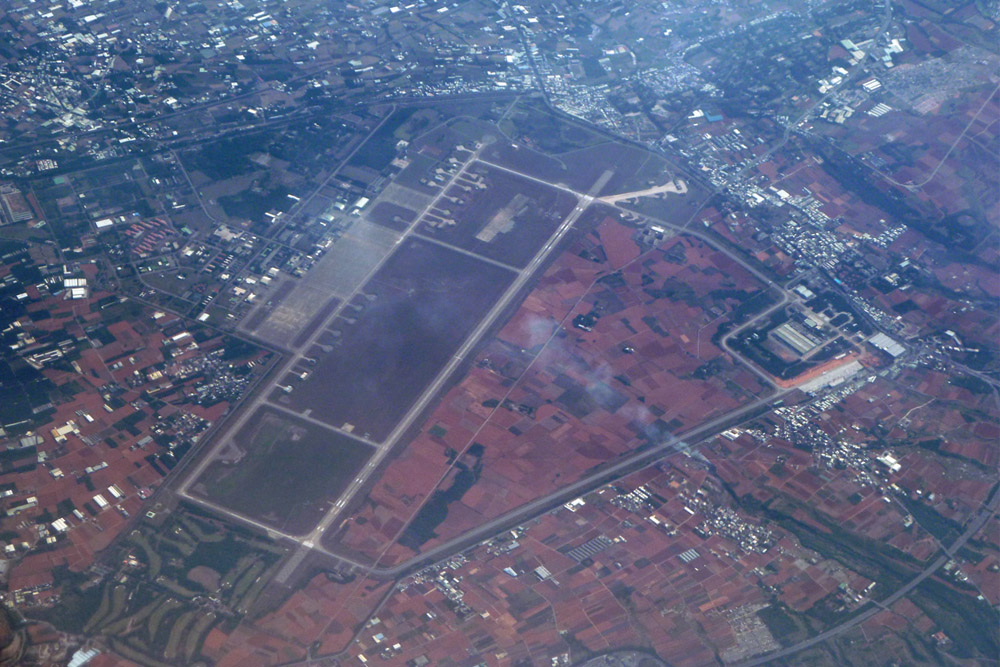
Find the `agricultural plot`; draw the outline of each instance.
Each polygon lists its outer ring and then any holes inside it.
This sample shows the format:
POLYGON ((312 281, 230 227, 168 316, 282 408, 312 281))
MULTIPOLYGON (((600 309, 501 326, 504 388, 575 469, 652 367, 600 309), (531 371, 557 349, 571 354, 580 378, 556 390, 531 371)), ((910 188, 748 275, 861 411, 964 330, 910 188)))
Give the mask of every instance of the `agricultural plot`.
POLYGON ((749 402, 770 390, 752 372, 732 361, 718 343, 725 330, 770 304, 762 284, 732 260, 696 239, 680 236, 663 240, 657 248, 641 244, 642 230, 607 215, 576 236, 477 360, 477 366, 448 393, 414 439, 386 469, 354 521, 324 543, 359 557, 378 557, 382 563, 397 562, 571 482, 596 466, 674 434, 679 434, 749 402))

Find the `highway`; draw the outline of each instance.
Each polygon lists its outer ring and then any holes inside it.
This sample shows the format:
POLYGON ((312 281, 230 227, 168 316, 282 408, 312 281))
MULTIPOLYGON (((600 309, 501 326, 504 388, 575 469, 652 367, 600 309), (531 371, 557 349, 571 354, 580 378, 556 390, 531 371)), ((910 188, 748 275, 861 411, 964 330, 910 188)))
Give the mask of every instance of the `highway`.
POLYGON ((472 530, 434 547, 409 560, 394 566, 384 568, 374 567, 365 569, 370 575, 380 578, 397 578, 423 566, 441 560, 512 528, 630 473, 650 465, 667 455, 689 447, 753 417, 773 403, 785 397, 791 390, 786 389, 753 402, 703 424, 679 436, 672 436, 657 445, 630 453, 619 461, 605 467, 600 467, 588 475, 551 493, 523 505, 512 511, 487 522, 472 530))
MULTIPOLYGON (((377 563, 366 563, 335 553, 321 543, 323 534, 334 526, 408 430, 437 397, 450 377, 528 284, 583 213, 593 204, 598 203, 631 215, 642 215, 627 209, 598 200, 597 196, 613 174, 606 171, 585 194, 561 184, 550 182, 480 158, 481 145, 452 176, 435 197, 401 235, 394 246, 341 304, 273 377, 276 383, 296 364, 315 341, 407 237, 420 237, 416 231, 425 213, 433 209, 457 179, 476 161, 494 168, 565 192, 575 197, 578 203, 526 267, 518 272, 517 277, 383 442, 370 444, 376 447, 375 453, 313 529, 307 534, 292 534, 190 493, 189 488, 214 458, 210 455, 199 461, 180 488, 178 494, 242 524, 261 530, 275 539, 281 539, 324 554, 338 567, 385 579, 394 579, 481 542, 629 473, 647 466, 666 455, 694 444, 755 416, 792 391, 780 390, 654 446, 637 451, 570 484, 483 524, 475 529, 440 544, 402 563, 388 567, 378 567, 377 563)), ((787 301, 788 293, 753 266, 696 230, 649 216, 641 217, 699 239, 725 253, 768 287, 776 289, 784 296, 778 307, 787 301)), ((268 400, 269 392, 263 390, 226 430, 227 438, 240 431, 255 411, 264 406, 276 407, 268 400)), ((222 446, 226 438, 220 438, 216 447, 222 446)), ((307 415, 292 413, 312 422, 307 415)))
MULTIPOLYGON (((580 217, 592 204, 597 203, 634 215, 633 211, 600 201, 597 196, 614 172, 605 172, 585 194, 563 185, 535 177, 479 157, 484 146, 479 146, 454 173, 434 198, 398 238, 395 245, 326 320, 273 377, 276 384, 303 357, 304 353, 357 294, 406 238, 423 236, 416 231, 425 214, 436 207, 455 181, 475 162, 566 192, 577 199, 577 204, 525 268, 518 271, 517 277, 382 443, 364 441, 377 449, 374 454, 313 529, 308 534, 292 534, 191 493, 190 488, 215 458, 211 453, 200 461, 179 487, 178 495, 209 508, 238 522, 265 532, 275 539, 284 539, 323 553, 345 568, 367 571, 370 575, 382 578, 398 577, 423 563, 432 562, 464 549, 630 472, 646 466, 675 450, 716 434, 784 397, 790 390, 779 391, 711 421, 681 436, 685 441, 675 437, 648 449, 638 451, 569 485, 483 524, 475 530, 457 537, 398 565, 382 568, 337 554, 320 543, 323 534, 334 525, 414 423, 436 398, 450 377, 534 276, 580 217)), ((226 437, 219 438, 214 450, 239 431, 259 408, 266 406, 284 411, 326 428, 326 424, 269 402, 269 390, 261 392, 226 430, 226 437)), ((787 292, 750 265, 695 230, 688 230, 682 225, 644 216, 650 220, 697 238, 727 254, 768 286, 779 290, 783 296, 780 306, 788 300, 787 292)))
MULTIPOLYGON (((306 543, 315 544, 362 488, 381 462, 389 455, 401 438, 437 396, 458 366, 467 358, 486 333, 494 324, 535 274, 558 244, 593 201, 593 195, 578 195, 578 203, 525 268, 521 270, 509 287, 440 371, 433 382, 426 388, 368 462, 360 473, 307 538, 306 543)), ((601 178, 593 189, 599 189, 608 178, 601 178)), ((451 182, 441 190, 438 198, 442 197, 450 187, 451 182)), ((436 198, 426 210, 432 210, 438 202, 436 198)), ((459 169, 452 180, 458 177, 465 169, 459 169)), ((422 216, 417 218, 415 225, 421 220, 422 216)))
MULTIPOLYGON (((366 567, 361 563, 341 558, 320 545, 319 540, 353 499, 415 421, 436 397, 454 371, 469 355, 485 334, 527 284, 594 199, 592 194, 572 193, 578 198, 577 206, 568 214, 559 227, 524 269, 519 270, 517 277, 426 389, 382 443, 365 442, 376 447, 375 453, 311 532, 305 535, 291 534, 191 493, 191 487, 214 459, 214 451, 241 429, 258 409, 266 406, 286 412, 329 429, 328 425, 310 417, 276 405, 269 400, 269 389, 262 390, 219 439, 212 451, 195 466, 178 488, 178 495, 246 525, 265 531, 273 537, 291 540, 357 567, 366 567)), ((355 289, 328 317, 326 321, 282 366, 274 376, 274 383, 280 382, 285 374, 298 363, 323 332, 364 287, 408 236, 420 236, 416 231, 425 214, 437 206, 453 184, 478 157, 483 147, 479 146, 443 186, 421 215, 417 216, 397 240, 394 248, 377 263, 355 289)), ((607 173, 591 188, 596 193, 607 181, 611 173, 607 173)))
MULTIPOLYGON (((319 526, 308 535, 293 535, 201 498, 195 501, 245 525, 259 529, 275 539, 285 539, 322 553, 343 569, 361 571, 372 577, 383 579, 395 579, 489 539, 626 475, 650 465, 670 454, 690 447, 754 417, 792 391, 786 389, 755 401, 703 424, 679 436, 672 436, 657 445, 630 453, 617 462, 597 469, 576 481, 493 519, 468 532, 444 542, 406 561, 390 567, 373 566, 330 551, 315 539, 322 531, 319 526)), ((334 518, 345 504, 343 495, 326 517, 334 518)))
MULTIPOLYGON (((774 393, 653 446, 630 453, 616 462, 604 465, 576 481, 433 547, 401 563, 385 567, 363 562, 335 553, 321 543, 322 534, 335 525, 385 459, 390 455, 407 431, 434 401, 448 380, 525 287, 585 211, 596 202, 633 215, 642 215, 595 197, 611 175, 607 174, 586 193, 580 193, 561 184, 546 181, 480 158, 481 146, 453 176, 426 210, 431 210, 453 182, 475 160, 494 168, 569 193, 577 199, 577 204, 527 266, 518 272, 514 281, 418 399, 384 442, 377 444, 375 454, 311 532, 305 535, 292 535, 202 499, 195 500, 241 523, 260 529, 275 538, 287 540, 300 546, 295 552, 300 561, 306 549, 322 553, 338 568, 385 580, 397 579, 461 552, 630 473, 650 465, 670 454, 688 448, 740 423, 753 419, 793 390, 775 388, 774 393)), ((999 493, 968 525, 964 534, 916 576, 877 605, 822 633, 784 649, 740 663, 738 667, 751 667, 782 659, 849 631, 905 596, 940 568, 991 519, 997 508, 999 493)), ((741 325, 734 333, 745 329, 789 302, 790 296, 787 290, 698 230, 650 216, 641 217, 696 238, 722 251, 766 285, 782 294, 780 301, 741 325)), ((258 407, 269 403, 264 391, 251 408, 245 411, 228 432, 235 433, 258 407)), ((403 233, 396 246, 416 231, 422 214, 403 233)), ((306 350, 336 315, 336 311, 301 349, 306 350)), ((211 458, 204 460, 187 481, 195 480, 211 458)), ((291 368, 301 355, 294 355, 285 368, 291 368)), ((361 284, 365 283, 381 267, 381 262, 361 284)), ((725 349, 739 359, 729 347, 726 339, 725 349)))
POLYGON ((986 525, 996 512, 1000 496, 998 491, 987 505, 983 506, 969 523, 964 533, 935 560, 911 580, 876 605, 840 624, 815 636, 783 649, 746 661, 734 664, 733 667, 753 667, 782 659, 842 634, 881 612, 905 596, 949 561, 960 548, 986 525))
MULTIPOLYGON (((283 377, 306 356, 306 353, 325 331, 340 315, 343 310, 359 295, 370 280, 410 235, 415 233, 423 215, 416 218, 399 237, 394 245, 369 271, 358 283, 353 291, 334 308, 323 323, 299 348, 297 352, 289 356, 278 371, 273 374, 272 386, 281 382, 283 377)), ((178 486, 178 495, 197 503, 211 505, 214 510, 256 526, 264 526, 247 517, 206 502, 189 492, 192 483, 197 480, 214 459, 214 450, 238 432, 261 407, 271 404, 269 400, 270 387, 261 390, 251 403, 246 406, 237 419, 228 425, 211 450, 178 486)), ((442 188, 439 194, 428 204, 427 211, 437 205, 443 195, 451 186, 454 181, 478 155, 480 148, 473 152, 442 188)), ((270 532, 275 532, 273 528, 265 527, 270 532)))

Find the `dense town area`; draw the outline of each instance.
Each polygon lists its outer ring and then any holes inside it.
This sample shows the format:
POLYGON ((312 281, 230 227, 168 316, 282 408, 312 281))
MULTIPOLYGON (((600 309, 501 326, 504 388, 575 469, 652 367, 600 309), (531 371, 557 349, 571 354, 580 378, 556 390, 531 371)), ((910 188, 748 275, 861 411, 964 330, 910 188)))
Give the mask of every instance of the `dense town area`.
POLYGON ((201 666, 316 665, 676 667, 778 665, 988 665, 1000 654, 1000 6, 997 0, 547 0, 281 1, 9 0, 0 11, 0 665, 201 666))

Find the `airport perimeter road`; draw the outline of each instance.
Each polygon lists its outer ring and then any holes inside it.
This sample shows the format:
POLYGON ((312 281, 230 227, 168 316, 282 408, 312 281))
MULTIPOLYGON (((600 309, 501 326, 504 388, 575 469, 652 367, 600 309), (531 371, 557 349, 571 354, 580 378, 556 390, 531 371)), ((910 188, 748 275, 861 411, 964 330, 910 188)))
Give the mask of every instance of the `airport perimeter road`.
MULTIPOLYGON (((744 359, 741 355, 731 348, 730 341, 758 322, 768 317, 773 313, 787 305, 792 300, 787 290, 780 290, 781 297, 777 303, 769 307, 734 330, 724 336, 721 342, 724 350, 735 358, 744 359)), ((766 385, 773 387, 779 387, 772 377, 748 360, 744 360, 745 366, 758 376, 766 385)))
POLYGON ((645 468, 667 455, 689 447, 753 417, 759 411, 782 399, 793 390, 786 389, 755 401, 741 408, 716 418, 678 437, 672 436, 665 441, 648 449, 636 451, 620 461, 522 506, 393 567, 367 569, 371 575, 380 578, 396 578, 448 557, 495 536, 632 472, 645 468))
POLYGON ((876 605, 839 625, 787 648, 740 663, 735 663, 733 667, 753 667, 766 664, 792 655, 844 633, 889 607, 908 594, 950 560, 956 552, 984 526, 994 515, 1000 502, 1000 492, 997 492, 989 503, 981 508, 978 513, 969 523, 964 533, 925 569, 906 584, 876 605))
MULTIPOLYGON (((213 460, 211 455, 206 456, 187 477, 177 494, 242 523, 263 530, 273 537, 286 539, 323 553, 346 566, 367 571, 376 577, 389 578, 416 566, 457 552, 579 495, 650 463, 684 445, 679 439, 674 439, 634 454, 577 482, 536 500, 406 562, 390 568, 379 568, 336 554, 319 543, 320 538, 333 525, 419 416, 425 411, 457 368, 523 289, 584 212, 594 203, 602 203, 595 197, 614 174, 606 171, 585 194, 557 183, 553 183, 479 158, 480 146, 400 237, 396 247, 415 231, 426 212, 433 209, 458 177, 475 161, 567 193, 577 198, 577 204, 527 266, 519 272, 513 283, 482 320, 384 441, 376 445, 376 452, 310 533, 303 535, 293 535, 267 525, 250 517, 189 493, 190 486, 213 460)), ((782 390, 705 424, 683 436, 690 444, 724 430, 754 412, 780 400, 789 390, 782 390)), ((227 430, 229 438, 240 429, 258 408, 270 404, 265 389, 227 430)), ((306 350, 337 316, 349 297, 329 316, 327 320, 299 350, 306 350)), ((723 248, 718 248, 770 286, 780 290, 787 300, 788 293, 723 248)), ((279 382, 283 376, 302 356, 301 351, 291 357, 275 376, 274 383, 279 382)), ((697 232, 683 230, 687 234, 698 237, 714 247, 719 247, 697 232)), ((383 263, 379 263, 360 285, 365 284, 383 263)), ((681 226, 664 223, 679 230, 681 226)))
MULTIPOLYGON (((592 204, 600 203, 596 196, 612 176, 612 172, 605 172, 587 193, 580 193, 560 184, 549 182, 479 158, 480 146, 400 237, 395 248, 414 232, 426 212, 434 208, 456 179, 475 161, 574 195, 577 204, 474 330, 383 442, 376 445, 375 453, 310 533, 303 535, 293 535, 267 525, 253 518, 190 494, 188 489, 214 458, 209 454, 192 471, 179 489, 178 494, 243 524, 262 530, 274 538, 287 540, 324 554, 346 568, 365 572, 375 577, 388 579, 397 577, 463 550, 629 473, 647 466, 668 454, 687 447, 753 417, 782 399, 790 390, 781 390, 714 419, 678 437, 673 437, 657 445, 636 452, 575 482, 439 545, 401 564, 385 568, 360 562, 335 553, 320 543, 320 538, 337 520, 407 431, 438 395, 450 377, 535 275, 580 217, 592 204)), ((269 391, 264 390, 226 431, 229 437, 238 432, 258 408, 268 404, 269 391)), ((700 238, 738 262, 770 287, 785 291, 742 260, 698 233, 667 223, 671 227, 700 238)), ((342 303, 300 349, 305 351, 339 314, 342 303)), ((274 379, 275 384, 302 357, 300 352, 291 357, 274 379)), ((391 250, 361 283, 359 290, 392 254, 391 250)), ((225 438, 220 438, 216 447, 220 446, 225 438)))
MULTIPOLYGON (((785 389, 716 418, 678 437, 672 437, 650 448, 636 451, 610 466, 597 470, 575 482, 517 508, 397 565, 383 568, 364 563, 331 551, 316 540, 318 528, 308 535, 293 535, 245 515, 202 498, 184 496, 236 522, 261 531, 273 539, 282 539, 322 553, 332 561, 345 569, 364 573, 378 579, 395 579, 456 554, 556 508, 565 503, 626 475, 646 467, 674 452, 685 449, 752 418, 781 400, 793 390, 785 389)), ((336 517, 343 505, 330 511, 326 518, 336 517)))
POLYGON ((552 252, 594 200, 593 194, 600 190, 611 176, 611 172, 604 172, 588 194, 573 193, 578 199, 577 204, 525 268, 519 272, 516 278, 479 324, 467 337, 460 348, 454 353, 445 366, 408 411, 330 510, 306 539, 306 546, 314 545, 335 521, 343 510, 360 491, 382 461, 388 456, 405 433, 436 397, 453 373, 475 348, 485 334, 489 330, 537 272, 552 252))
POLYGON ((473 152, 425 209, 403 232, 389 251, 375 264, 354 289, 327 317, 311 336, 292 354, 287 358, 273 375, 269 385, 261 388, 253 401, 246 406, 239 416, 228 425, 202 459, 178 486, 177 494, 193 502, 209 505, 213 510, 254 525, 261 525, 241 515, 211 503, 206 503, 200 498, 189 493, 190 487, 213 461, 216 450, 230 437, 238 433, 257 410, 265 405, 270 405, 269 398, 271 389, 283 380, 284 376, 305 357, 305 353, 363 289, 369 281, 410 235, 414 234, 425 213, 435 207, 454 182, 478 156, 481 147, 473 152))
MULTIPOLYGON (((740 256, 733 253, 717 241, 697 230, 689 228, 685 225, 676 223, 623 207, 614 203, 609 203, 607 199, 613 199, 616 195, 610 195, 602 199, 597 199, 597 203, 605 205, 620 212, 643 218, 686 235, 694 237, 700 240, 721 252, 744 268, 767 286, 784 290, 782 286, 778 284, 740 256)), ((481 163, 491 167, 553 188, 570 194, 579 197, 585 196, 563 184, 541 179, 491 161, 480 159, 481 163)))

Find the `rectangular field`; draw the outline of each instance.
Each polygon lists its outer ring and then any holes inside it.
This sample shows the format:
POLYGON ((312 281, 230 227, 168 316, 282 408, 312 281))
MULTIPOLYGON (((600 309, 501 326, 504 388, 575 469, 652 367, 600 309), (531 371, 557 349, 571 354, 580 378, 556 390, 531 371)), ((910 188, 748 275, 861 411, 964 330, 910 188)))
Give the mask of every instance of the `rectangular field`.
POLYGON ((570 194, 480 163, 475 163, 452 186, 434 209, 430 210, 418 227, 421 234, 462 248, 493 259, 520 267, 526 266, 536 252, 555 231, 575 205, 576 199, 570 194))
POLYGON ((283 380, 293 391, 278 389, 272 393, 271 400, 325 422, 377 440, 383 440, 515 277, 515 273, 452 250, 418 239, 408 239, 384 265, 320 340, 327 341, 329 352, 317 360, 313 372, 304 380, 291 375, 283 380))
POLYGON ((730 257, 694 237, 676 235, 654 248, 637 243, 640 228, 607 208, 594 207, 560 254, 469 369, 430 412, 415 437, 396 453, 357 510, 357 519, 326 535, 324 544, 352 555, 395 564, 581 478, 595 467, 687 431, 750 403, 771 388, 722 349, 719 337, 769 304, 766 287, 730 257), (426 499, 418 510, 410 498, 426 499))
POLYGON ((374 450, 361 442, 267 407, 258 410, 228 444, 220 450, 219 458, 211 463, 191 488, 196 495, 292 534, 302 534, 312 529, 328 508, 369 458, 374 450))

